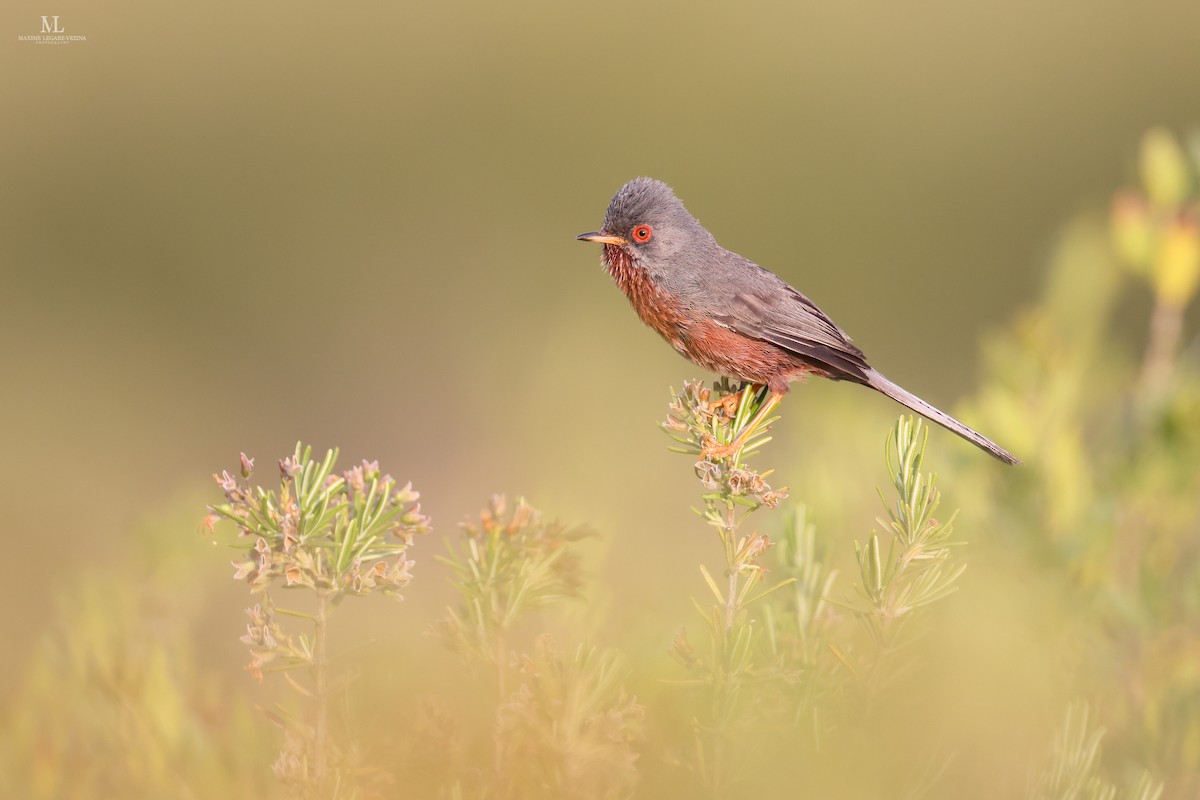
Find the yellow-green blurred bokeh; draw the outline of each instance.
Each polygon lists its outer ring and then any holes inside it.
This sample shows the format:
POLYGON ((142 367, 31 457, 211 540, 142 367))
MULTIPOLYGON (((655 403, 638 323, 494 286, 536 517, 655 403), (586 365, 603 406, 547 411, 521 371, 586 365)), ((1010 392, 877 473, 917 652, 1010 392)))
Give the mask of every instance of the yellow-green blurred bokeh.
MULTIPOLYGON (((702 589, 695 566, 714 546, 693 514, 693 477, 657 430, 671 386, 700 374, 641 326, 576 233, 595 228, 613 191, 636 174, 666 179, 723 244, 771 268, 819 302, 890 377, 943 408, 978 389, 980 339, 1035 299, 1063 227, 1080 212, 1100 220, 1114 191, 1173 155, 1139 166, 1138 143, 1152 125, 1180 131, 1197 120, 1200 12, 1193 2, 832 4, 561 3, 149 4, 12 1, 0 8, 0 378, 2 382, 5 578, 0 584, 1 706, 52 691, 69 658, 45 654, 68 610, 108 597, 107 617, 79 623, 110 646, 141 635, 145 614, 117 601, 126 587, 163 587, 160 677, 139 686, 183 682, 202 711, 233 690, 239 711, 212 710, 214 730, 258 730, 272 753, 274 728, 242 713, 254 702, 237 640, 244 590, 227 580, 226 555, 193 535, 216 491, 207 478, 248 451, 266 472, 300 440, 374 460, 421 491, 437 532, 414 547, 415 579, 403 607, 365 603, 357 622, 387 654, 405 653, 408 676, 444 657, 421 633, 450 600, 439 540, 496 491, 527 495, 550 515, 592 524, 604 537, 591 547, 589 602, 578 623, 645 663, 656 663, 702 589), (39 46, 16 37, 38 32, 47 11, 88 41, 39 46)), ((1016 556, 972 567, 945 631, 975 636, 945 671, 969 700, 944 714, 1004 721, 976 732, 975 748, 1015 746, 1030 720, 1056 719, 1067 692, 1040 649, 1074 623, 1054 615, 1032 632, 1024 625, 1061 599, 1016 556), (970 673, 983 685, 1004 687, 1004 696, 972 694, 970 673), (981 618, 1001 633, 988 638, 971 622, 981 618)), ((785 402, 769 458, 848 559, 850 540, 874 526, 883 437, 897 408, 853 385, 798 386, 785 402)), ((1082 443, 1055 441, 1049 478, 1061 498, 1046 526, 1077 524, 1096 488, 1069 483, 1082 443)), ((1152 294, 1130 291, 1114 324, 1126 360, 1139 358, 1152 294)), ((956 464, 982 456, 934 431, 930 458, 956 464)), ((1088 271, 1108 239, 1096 223, 1071 252, 1088 271)), ((984 392, 972 407, 981 418, 1004 419, 1006 398, 984 392)), ((1001 445, 1037 454, 1039 431, 1013 429, 1001 445)), ((1195 241, 1166 239, 1162 259, 1195 262, 1195 241)), ((988 539, 987 518, 964 509, 965 539, 988 539)), ((178 729, 167 698, 154 734, 162 742, 178 729)), ((1021 317, 1016 329, 1040 342, 1037 318, 1021 317)), ((955 473, 947 468, 942 487, 955 508, 955 473)), ((70 756, 83 764, 107 751, 85 749, 70 756)), ((220 757, 179 743, 173 753, 220 757)), ((1071 286, 1051 295, 1070 311, 1071 286)), ((1170 180, 1150 193, 1175 197, 1170 180)), ((1054 386, 1078 392, 1070 374, 1054 386)))

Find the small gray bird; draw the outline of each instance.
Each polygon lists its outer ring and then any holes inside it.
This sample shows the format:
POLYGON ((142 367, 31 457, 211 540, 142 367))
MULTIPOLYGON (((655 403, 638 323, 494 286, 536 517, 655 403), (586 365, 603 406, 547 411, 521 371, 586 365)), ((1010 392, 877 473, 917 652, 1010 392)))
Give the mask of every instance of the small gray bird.
POLYGON ((602 263, 630 301, 640 318, 695 364, 718 374, 768 387, 770 394, 764 406, 734 443, 706 451, 706 457, 728 457, 780 401, 792 382, 809 374, 857 383, 873 388, 980 447, 1001 461, 1014 465, 1018 459, 992 441, 887 379, 869 366, 862 351, 814 303, 775 274, 720 246, 665 183, 642 176, 627 183, 612 197, 600 231, 581 234, 576 239, 603 244, 602 263))

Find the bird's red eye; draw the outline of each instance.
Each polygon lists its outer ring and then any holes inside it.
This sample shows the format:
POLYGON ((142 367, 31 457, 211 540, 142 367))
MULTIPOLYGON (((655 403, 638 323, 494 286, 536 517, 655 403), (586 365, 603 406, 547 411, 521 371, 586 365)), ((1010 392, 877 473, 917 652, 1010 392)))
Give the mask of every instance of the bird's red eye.
POLYGON ((633 239, 637 242, 642 243, 649 241, 652 237, 653 233, 651 226, 642 224, 633 228, 632 235, 633 239))

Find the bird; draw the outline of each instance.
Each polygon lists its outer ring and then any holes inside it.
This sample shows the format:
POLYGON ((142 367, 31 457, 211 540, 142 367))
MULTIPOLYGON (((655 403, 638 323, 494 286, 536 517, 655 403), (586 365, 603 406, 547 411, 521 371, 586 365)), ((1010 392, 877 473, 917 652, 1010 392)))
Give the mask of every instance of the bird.
POLYGON ((736 438, 726 446, 709 443, 701 458, 729 458, 787 394, 791 383, 811 375, 860 384, 880 392, 975 445, 1008 465, 1021 462, 998 444, 896 384, 870 366, 863 352, 815 303, 776 274, 718 244, 717 240, 688 210, 666 182, 642 176, 625 183, 610 200, 600 230, 579 234, 577 240, 603 245, 600 261, 645 324, 660 334, 676 351, 707 371, 766 388, 770 392, 757 414, 736 438))

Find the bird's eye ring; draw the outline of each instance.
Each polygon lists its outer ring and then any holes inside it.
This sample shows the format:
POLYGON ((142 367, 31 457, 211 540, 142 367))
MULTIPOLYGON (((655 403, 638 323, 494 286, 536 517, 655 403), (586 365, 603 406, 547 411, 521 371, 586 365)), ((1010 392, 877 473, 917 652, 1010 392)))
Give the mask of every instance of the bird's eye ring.
POLYGON ((641 243, 647 242, 652 238, 653 232, 651 226, 643 224, 634 227, 632 231, 632 237, 636 242, 641 243))

